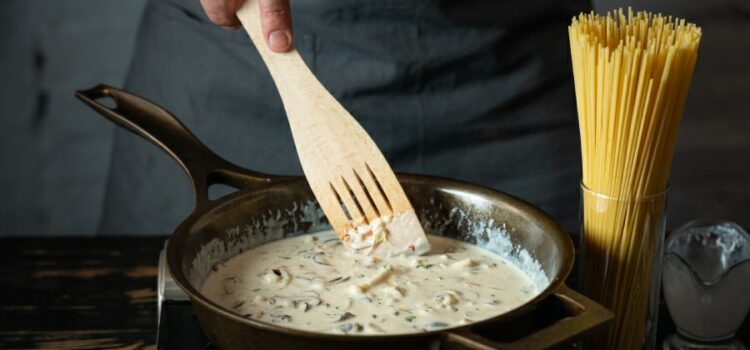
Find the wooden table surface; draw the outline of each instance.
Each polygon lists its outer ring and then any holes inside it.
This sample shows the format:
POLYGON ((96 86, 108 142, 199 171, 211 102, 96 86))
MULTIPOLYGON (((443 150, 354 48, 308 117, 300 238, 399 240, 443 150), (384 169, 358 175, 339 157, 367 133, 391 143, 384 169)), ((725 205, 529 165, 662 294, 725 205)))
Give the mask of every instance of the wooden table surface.
POLYGON ((167 237, 154 237, 40 238, 12 238, 0 240, 0 349, 156 349, 156 283, 158 255, 167 237))
MULTIPOLYGON (((36 238, 12 238, 0 239, 0 349, 156 349, 156 284, 158 256, 166 237, 36 238)), ((675 331, 665 305, 661 306, 659 325, 659 339, 675 331)), ((750 345, 750 320, 746 319, 738 335, 746 345, 750 345)))

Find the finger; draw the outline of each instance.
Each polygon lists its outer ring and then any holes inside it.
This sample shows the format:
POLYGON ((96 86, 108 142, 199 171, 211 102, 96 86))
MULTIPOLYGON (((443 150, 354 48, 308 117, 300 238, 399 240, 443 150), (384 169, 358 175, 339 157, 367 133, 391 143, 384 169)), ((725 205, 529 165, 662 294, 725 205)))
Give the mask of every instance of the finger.
POLYGON ((241 24, 236 16, 236 0, 199 0, 206 14, 211 22, 226 29, 237 29, 241 24))
POLYGON ((266 42, 270 49, 277 52, 285 52, 291 49, 292 45, 292 38, 290 6, 288 0, 259 0, 261 25, 266 42))

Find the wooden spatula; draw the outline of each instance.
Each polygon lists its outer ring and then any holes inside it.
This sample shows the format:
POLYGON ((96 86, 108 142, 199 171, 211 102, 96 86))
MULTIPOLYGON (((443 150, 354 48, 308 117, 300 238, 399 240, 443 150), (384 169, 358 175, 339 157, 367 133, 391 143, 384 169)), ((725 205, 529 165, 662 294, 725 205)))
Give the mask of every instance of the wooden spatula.
POLYGON ((259 8, 257 0, 246 1, 238 11, 237 15, 268 68, 280 94, 286 112, 303 170, 315 196, 332 226, 341 240, 348 248, 379 256, 426 253, 430 247, 416 214, 388 163, 369 135, 323 86, 312 73, 295 49, 285 53, 277 53, 268 49, 262 34, 259 8))

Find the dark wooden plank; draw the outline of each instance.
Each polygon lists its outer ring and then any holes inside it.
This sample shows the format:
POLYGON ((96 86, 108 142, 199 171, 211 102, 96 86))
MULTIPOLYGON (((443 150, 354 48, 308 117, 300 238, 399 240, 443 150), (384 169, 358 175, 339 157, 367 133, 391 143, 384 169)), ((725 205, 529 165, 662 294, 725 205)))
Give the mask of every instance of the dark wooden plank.
POLYGON ((0 240, 0 349, 124 349, 154 348, 156 339, 156 283, 158 255, 166 237, 97 237, 93 238, 9 238, 0 240))

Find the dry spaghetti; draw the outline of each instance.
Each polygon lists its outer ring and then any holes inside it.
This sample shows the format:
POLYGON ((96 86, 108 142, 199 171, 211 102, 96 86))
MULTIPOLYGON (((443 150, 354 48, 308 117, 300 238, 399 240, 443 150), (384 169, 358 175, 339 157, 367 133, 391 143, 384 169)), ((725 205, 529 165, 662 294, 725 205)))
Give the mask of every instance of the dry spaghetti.
POLYGON ((696 59, 701 33, 700 28, 683 20, 649 13, 619 11, 602 16, 593 13, 576 16, 569 27, 569 34, 580 130, 583 171, 582 183, 585 188, 583 197, 584 281, 588 294, 615 312, 615 322, 597 348, 631 349, 640 348, 646 337, 646 323, 650 292, 658 287, 653 271, 659 264, 663 227, 664 196, 679 125, 696 59))

